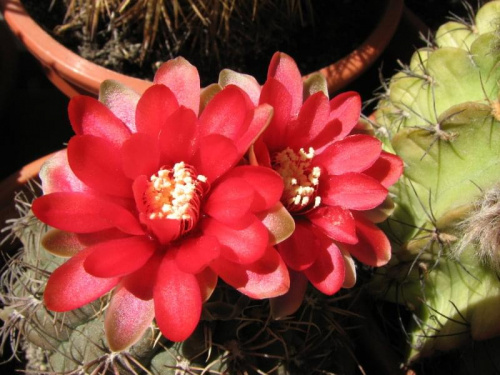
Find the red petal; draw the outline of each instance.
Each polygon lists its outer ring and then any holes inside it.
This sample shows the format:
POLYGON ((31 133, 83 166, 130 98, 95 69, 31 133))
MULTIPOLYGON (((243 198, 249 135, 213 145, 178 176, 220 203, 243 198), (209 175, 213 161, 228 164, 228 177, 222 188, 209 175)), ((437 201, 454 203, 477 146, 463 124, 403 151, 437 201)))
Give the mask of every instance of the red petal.
POLYGON ((226 178, 227 174, 215 187, 211 192, 204 205, 203 211, 220 222, 230 225, 244 216, 248 214, 254 198, 254 189, 242 178, 234 177, 226 178))
POLYGON ((215 270, 224 281, 235 288, 242 293, 252 298, 258 299, 271 298, 282 295, 288 291, 290 283, 287 267, 277 252, 273 247, 268 247, 263 257, 257 261, 249 265, 244 266, 220 258, 212 263, 211 268, 215 270))
POLYGON ((197 129, 197 119, 195 113, 191 110, 184 107, 181 107, 169 117, 161 131, 159 140, 162 153, 162 159, 171 164, 182 161, 189 163, 192 158, 197 145, 197 137, 196 133, 197 129))
POLYGON ((180 271, 177 267, 172 255, 166 254, 160 267, 157 280, 154 291, 155 316, 158 325, 161 331, 166 338, 172 341, 182 341, 188 338, 197 326, 201 315, 202 301, 202 297, 199 284, 197 279, 194 275, 180 271))
POLYGON ((94 276, 106 278, 123 276, 132 273, 145 265, 156 249, 156 244, 145 236, 136 236, 114 240, 98 244, 91 247, 92 251, 87 258, 84 264, 86 271, 94 276))
POLYGON ((261 258, 265 251, 269 241, 269 235, 265 226, 255 217, 251 217, 248 224, 243 227, 235 229, 209 218, 202 221, 202 229, 205 234, 216 237, 221 246, 221 256, 233 262, 244 264, 252 263, 261 258))
POLYGON ((254 113, 249 125, 246 127, 246 131, 241 135, 238 138, 235 142, 235 144, 241 154, 245 154, 250 147, 266 129, 271 122, 274 110, 270 105, 266 104, 262 104, 255 109, 254 113))
POLYGON ((214 134, 205 137, 200 140, 200 144, 194 159, 194 163, 198 173, 206 177, 210 183, 214 183, 216 179, 223 175, 239 161, 242 155, 237 150, 233 142, 223 136, 214 134))
POLYGON ((344 259, 341 252, 334 242, 327 238, 325 238, 322 242, 321 250, 314 264, 304 271, 305 274, 311 283, 319 290, 323 293, 328 295, 332 295, 342 288, 345 276, 345 272, 344 259))
POLYGON ((106 106, 94 98, 85 96, 75 96, 70 101, 68 107, 69 119, 74 130, 77 135, 92 135, 106 140, 116 146, 120 146, 130 135, 130 131, 121 120, 116 117, 106 106))
POLYGON ((55 192, 60 192, 64 191, 69 192, 89 192, 90 188, 77 178, 69 166, 67 158, 67 150, 65 149, 56 153, 47 160, 42 166, 39 175, 42 182, 42 189, 45 195, 55 192))
POLYGON ((363 172, 374 164, 381 155, 381 142, 376 138, 366 135, 354 135, 348 137, 333 144, 327 148, 320 154, 314 158, 313 163, 318 164, 331 175, 339 175, 350 172, 363 172))
POLYGON ((220 251, 220 246, 216 238, 209 236, 199 236, 201 237, 186 239, 180 244, 177 252, 176 253, 176 260, 178 268, 182 271, 188 273, 196 274, 200 272, 209 265, 211 261, 219 257, 220 251))
POLYGON ((277 52, 272 57, 268 71, 268 79, 273 78, 282 83, 292 98, 292 102, 290 114, 293 116, 297 115, 303 102, 303 83, 301 74, 294 60, 289 56, 283 53, 277 52))
POLYGON ((107 80, 100 85, 99 96, 99 101, 112 111, 115 116, 125 123, 131 132, 136 133, 135 115, 137 103, 140 97, 135 91, 117 81, 107 80))
POLYGON ((275 206, 276 203, 280 200, 284 187, 282 179, 278 173, 269 168, 254 166, 238 166, 227 173, 227 175, 223 178, 237 177, 245 180, 247 184, 253 188, 255 192, 255 196, 252 205, 252 211, 257 212, 267 210, 275 206))
POLYGON ((137 220, 128 210, 114 203, 92 196, 82 193, 71 193, 61 192, 42 196, 33 202, 32 209, 35 215, 42 221, 47 224, 59 229, 79 233, 87 233, 94 232, 115 227, 126 233, 136 235, 145 234, 137 220))
POLYGON ((249 124, 245 121, 250 114, 248 106, 246 94, 239 88, 231 85, 227 87, 215 95, 213 99, 209 102, 199 118, 199 127, 200 135, 203 136, 214 134, 218 134, 235 141, 245 130, 244 126, 249 124))
POLYGON ((322 206, 315 209, 311 212, 307 214, 308 219, 316 226, 320 228, 326 235, 334 240, 345 243, 353 244, 357 243, 355 221, 350 211, 337 206, 322 206))
POLYGON ((157 141, 147 134, 137 133, 132 135, 130 139, 125 142, 121 150, 122 164, 122 168, 126 176, 131 179, 134 179, 140 175, 150 176, 158 171, 160 155, 157 141))
POLYGON ((339 176, 331 176, 326 180, 320 182, 320 193, 323 203, 332 206, 338 206, 349 209, 356 210, 369 210, 381 204, 385 199, 388 193, 386 188, 373 178, 359 173, 347 173, 339 176))
POLYGON ((209 299, 215 289, 217 285, 218 277, 216 273, 211 269, 207 267, 201 272, 195 275, 199 283, 202 297, 202 301, 205 302, 209 299))
POLYGON ((313 231, 309 223, 305 223, 301 221, 296 221, 295 230, 289 238, 277 245, 277 247, 285 263, 291 268, 297 271, 301 271, 311 266, 315 261, 318 255, 317 250, 320 244, 316 234, 313 231))
POLYGON ((109 347, 112 351, 117 352, 125 350, 137 342, 143 335, 154 319, 154 304, 152 300, 146 301, 137 298, 132 294, 128 292, 126 288, 118 287, 115 291, 106 312, 104 324, 104 327, 109 347))
POLYGON ((137 104, 136 121, 137 131, 148 134, 156 140, 161 130, 165 124, 168 117, 178 109, 179 105, 175 96, 170 89, 162 85, 153 85, 146 90, 137 104))
POLYGON ((335 122, 334 126, 339 129, 338 135, 335 140, 341 140, 348 135, 357 124, 359 120, 361 112, 361 97, 357 92, 349 91, 335 96, 330 102, 330 113, 329 120, 335 122))
POLYGON ((179 104, 192 110, 197 115, 199 111, 200 103, 200 79, 197 69, 181 56, 163 63, 156 73, 154 79, 154 83, 158 84, 162 84, 168 87, 175 95, 179 104))
POLYGON ((398 181, 403 172, 404 167, 403 162, 398 156, 382 151, 381 155, 375 163, 368 169, 363 173, 374 178, 387 188, 393 184, 398 181))
POLYGON ((289 123, 296 128, 288 128, 287 140, 290 147, 298 149, 310 144, 313 139, 319 134, 320 134, 328 122, 330 110, 328 99, 321 91, 307 98, 300 110, 297 121, 289 123))
POLYGON ((162 244, 164 245, 169 243, 175 239, 180 235, 182 222, 180 220, 163 218, 161 219, 154 219, 144 218, 142 221, 148 228, 150 232, 155 235, 156 239, 162 244))
POLYGON ((342 247, 363 263, 370 266, 379 267, 385 265, 390 260, 391 254, 391 245, 385 234, 377 226, 362 218, 356 217, 357 236, 360 241, 354 245, 342 245, 342 247))
POLYGON ((74 136, 70 141, 68 145, 68 158, 70 167, 79 179, 89 186, 104 193, 122 197, 132 197, 131 185, 132 181, 123 174, 119 149, 115 147, 109 142, 101 138, 90 135, 84 135, 82 136, 74 136))
POLYGON ((121 284, 130 292, 138 298, 145 300, 151 300, 153 297, 153 291, 158 271, 164 255, 164 251, 156 251, 149 259, 145 265, 133 273, 124 277, 121 284))
POLYGON ((284 137, 287 130, 287 126, 291 118, 292 104, 292 98, 290 94, 281 83, 274 79, 268 79, 262 89, 259 104, 268 104, 272 106, 274 110, 274 114, 270 124, 264 134, 264 139, 266 144, 272 151, 284 149, 286 146, 284 137))
POLYGON ((300 307, 303 301, 307 288, 308 280, 302 272, 297 272, 289 269, 290 281, 290 287, 288 293, 270 300, 271 311, 273 318, 278 319, 294 314, 300 307))
POLYGON ((57 312, 63 312, 79 308, 95 300, 108 292, 117 285, 119 278, 99 278, 91 275, 86 272, 83 266, 85 260, 92 250, 87 249, 78 253, 54 271, 50 277, 45 288, 44 295, 44 300, 46 307, 50 310, 57 312))

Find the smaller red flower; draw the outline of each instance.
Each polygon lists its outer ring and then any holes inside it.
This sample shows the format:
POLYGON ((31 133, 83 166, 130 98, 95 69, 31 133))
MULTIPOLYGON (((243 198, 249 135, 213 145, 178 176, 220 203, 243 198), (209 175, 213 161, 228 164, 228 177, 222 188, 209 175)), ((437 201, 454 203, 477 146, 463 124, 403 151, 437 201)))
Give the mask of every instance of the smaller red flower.
POLYGON ((71 258, 52 273, 45 288, 44 299, 46 306, 52 311, 66 311, 78 308, 115 289, 106 315, 105 328, 111 350, 123 350, 139 339, 154 317, 163 334, 171 340, 182 341, 192 333, 199 321, 203 303, 211 294, 219 277, 243 293, 254 298, 274 297, 286 293, 290 283, 286 265, 272 245, 280 228, 280 213, 275 213, 283 190, 283 183, 279 175, 268 168, 239 164, 249 147, 269 122, 273 110, 267 105, 254 106, 242 89, 232 86, 221 89, 208 102, 202 94, 201 114, 198 70, 179 57, 166 63, 156 73, 154 84, 141 96, 115 82, 105 82, 101 89, 101 101, 82 96, 73 98, 69 105, 70 121, 76 134, 69 142, 67 150, 58 153, 44 165, 41 173, 44 195, 33 202, 32 207, 36 217, 58 230, 49 232, 45 240, 46 248, 71 258))
POLYGON ((280 201, 294 217, 296 228, 291 237, 275 246, 290 269, 292 283, 289 294, 274 300, 275 315, 286 315, 298 308, 305 292, 307 280, 323 293, 332 295, 342 287, 349 287, 354 284, 356 275, 351 255, 368 266, 380 266, 388 262, 391 254, 390 244, 386 236, 373 222, 380 220, 380 207, 387 198, 389 186, 396 182, 402 173, 403 163, 397 156, 383 151, 381 142, 372 136, 360 133, 356 128, 361 114, 361 101, 358 93, 346 92, 329 101, 323 76, 313 76, 305 86, 296 64, 292 58, 282 53, 275 53, 270 64, 267 79, 262 89, 252 77, 224 70, 221 75, 221 85, 235 84, 243 88, 255 104, 271 104, 275 113, 270 125, 253 147, 253 159, 255 163, 272 168, 282 176, 285 187, 280 201))

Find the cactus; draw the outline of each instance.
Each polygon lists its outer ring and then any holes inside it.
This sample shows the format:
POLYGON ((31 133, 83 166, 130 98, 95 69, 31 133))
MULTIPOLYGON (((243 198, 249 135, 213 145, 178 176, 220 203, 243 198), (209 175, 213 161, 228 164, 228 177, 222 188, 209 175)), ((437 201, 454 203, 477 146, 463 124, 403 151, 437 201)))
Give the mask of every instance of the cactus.
POLYGON ((500 334, 498 319, 500 300, 498 237, 498 197, 500 178, 500 1, 491 1, 482 6, 470 23, 457 19, 441 25, 435 36, 435 43, 416 51, 407 65, 391 78, 373 116, 387 147, 397 153, 405 162, 405 175, 393 190, 397 208, 385 227, 393 243, 393 258, 387 266, 377 271, 370 285, 371 291, 379 297, 405 306, 413 316, 407 330, 410 347, 408 357, 410 361, 457 348, 473 340, 487 340, 500 334))
POLYGON ((20 252, 11 258, 1 280, 3 288, 0 318, 4 321, 1 338, 2 345, 9 341, 14 350, 23 349, 27 362, 26 371, 37 374, 105 374, 109 373, 130 374, 238 374, 267 373, 271 374, 302 373, 306 371, 338 371, 342 373, 352 373, 356 364, 346 332, 351 316, 340 308, 346 296, 327 297, 311 289, 302 308, 295 316, 276 321, 270 319, 269 302, 252 300, 220 284, 204 308, 202 321, 192 336, 183 342, 173 343, 161 336, 157 328, 152 325, 138 342, 126 351, 112 352, 104 341, 103 324, 104 314, 109 295, 79 309, 64 313, 54 313, 45 309, 42 300, 43 288, 50 272, 62 263, 62 259, 44 250, 40 241, 47 229, 30 211, 30 195, 23 193, 18 196, 20 218, 10 220, 9 230, 24 243, 20 252))

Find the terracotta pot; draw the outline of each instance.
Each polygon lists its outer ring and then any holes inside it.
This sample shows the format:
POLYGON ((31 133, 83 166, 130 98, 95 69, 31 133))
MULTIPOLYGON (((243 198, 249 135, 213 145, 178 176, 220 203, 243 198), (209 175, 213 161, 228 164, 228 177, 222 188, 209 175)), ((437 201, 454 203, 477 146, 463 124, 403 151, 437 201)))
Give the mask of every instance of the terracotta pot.
MULTIPOLYGON (((19 0, 0 0, 0 7, 8 24, 14 33, 24 44, 29 51, 39 60, 46 70, 47 77, 65 94, 70 97, 79 94, 97 95, 100 83, 106 79, 113 79, 121 82, 141 93, 151 84, 150 82, 123 75, 95 64, 82 58, 66 48, 56 41, 43 30, 38 25, 26 12, 19 0)), ((387 4, 377 25, 371 34, 360 47, 336 62, 320 70, 322 74, 326 76, 330 93, 338 91, 357 78, 374 63, 393 37, 402 14, 403 8, 403 0, 387 0, 387 4)))

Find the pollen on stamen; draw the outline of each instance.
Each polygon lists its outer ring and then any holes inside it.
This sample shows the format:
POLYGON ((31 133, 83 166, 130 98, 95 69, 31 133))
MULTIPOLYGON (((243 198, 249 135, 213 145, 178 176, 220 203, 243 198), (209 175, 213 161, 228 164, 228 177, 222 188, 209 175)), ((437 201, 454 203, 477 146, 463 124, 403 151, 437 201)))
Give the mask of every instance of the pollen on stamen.
POLYGON ((206 177, 200 174, 193 179, 194 173, 192 167, 186 166, 184 162, 180 162, 175 164, 172 169, 167 169, 163 168, 150 178, 150 184, 145 193, 145 202, 148 208, 148 216, 151 220, 164 218, 169 219, 192 221, 196 221, 199 214, 200 199, 206 189, 202 185, 207 183, 206 177))
POLYGON ((290 212, 297 213, 304 213, 309 211, 314 208, 318 207, 321 201, 317 196, 317 192, 321 170, 319 167, 310 165, 315 154, 314 148, 309 148, 307 152, 302 148, 297 152, 289 148, 284 150, 273 155, 273 168, 282 176, 285 186, 284 192, 282 196, 282 202, 290 212))

